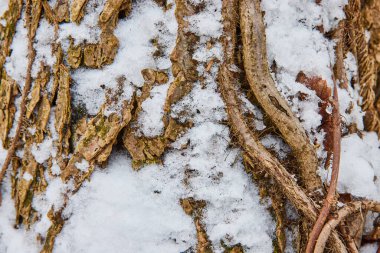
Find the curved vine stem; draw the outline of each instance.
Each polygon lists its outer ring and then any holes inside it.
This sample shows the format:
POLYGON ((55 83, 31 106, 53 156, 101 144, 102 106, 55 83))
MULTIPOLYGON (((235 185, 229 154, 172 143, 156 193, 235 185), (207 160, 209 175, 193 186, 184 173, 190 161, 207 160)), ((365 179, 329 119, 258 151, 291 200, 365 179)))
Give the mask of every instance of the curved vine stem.
POLYGON ((332 114, 333 118, 333 152, 332 173, 330 183, 327 194, 323 206, 310 234, 306 249, 306 253, 312 253, 316 242, 322 230, 324 224, 330 211, 331 207, 335 201, 335 195, 337 184, 338 179, 340 158, 341 142, 341 130, 340 126, 341 124, 340 120, 339 107, 339 101, 336 82, 334 80, 334 91, 333 110, 332 114))

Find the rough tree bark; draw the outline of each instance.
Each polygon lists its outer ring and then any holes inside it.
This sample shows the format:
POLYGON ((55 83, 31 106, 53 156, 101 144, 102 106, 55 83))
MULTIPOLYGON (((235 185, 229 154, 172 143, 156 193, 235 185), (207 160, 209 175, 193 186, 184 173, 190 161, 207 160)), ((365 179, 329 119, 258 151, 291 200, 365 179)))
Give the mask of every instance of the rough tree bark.
MULTIPOLYGON (((114 32, 120 18, 129 16, 133 7, 133 0, 107 0, 98 18, 99 39, 97 43, 70 43, 66 51, 59 42, 57 31, 62 23, 73 23, 80 24, 84 17, 87 0, 58 1, 53 9, 46 0, 9 0, 9 10, 3 15, 5 25, 0 24, 0 73, 0 132, 1 142, 8 152, 0 174, 0 205, 1 201, 1 184, 7 174, 11 178, 13 199, 16 211, 15 224, 22 229, 28 229, 38 218, 38 212, 31 207, 35 195, 46 190, 46 173, 55 178, 52 172, 52 157, 44 167, 32 155, 32 145, 41 143, 52 135, 47 126, 49 117, 54 117, 54 130, 58 137, 53 143, 56 150, 56 162, 62 172, 59 177, 64 182, 73 186, 65 192, 65 202, 58 210, 52 205, 48 214, 51 224, 46 235, 41 235, 42 253, 49 253, 53 251, 56 236, 62 231, 65 221, 62 215, 68 199, 79 191, 84 181, 90 178, 96 166, 105 165, 113 148, 117 145, 127 150, 133 161, 133 168, 137 170, 150 163, 160 163, 171 144, 192 127, 192 121, 177 118, 171 113, 174 105, 191 92, 195 83, 204 79, 198 70, 198 64, 194 57, 195 45, 202 39, 189 28, 189 19, 202 9, 202 5, 186 0, 175 0, 175 7, 163 1, 156 1, 165 11, 174 8, 178 29, 175 47, 170 56, 172 81, 167 70, 153 69, 141 69, 144 83, 140 91, 135 91, 129 100, 121 100, 118 96, 122 89, 109 91, 105 101, 96 115, 83 114, 79 119, 73 112, 71 88, 73 84, 71 77, 72 71, 80 68, 101 69, 113 63, 121 43, 114 32), (136 123, 144 101, 148 99, 153 87, 169 83, 163 114, 164 131, 160 136, 152 137, 141 135, 136 123), (17 22, 24 22, 28 32, 28 67, 20 104, 15 104, 21 84, 17 84, 6 72, 4 65, 11 53, 10 46, 15 35, 17 22), (43 18, 55 26, 54 42, 52 46, 56 60, 52 68, 35 61, 34 43, 37 29, 43 18), (35 79, 31 73, 34 65, 40 66, 35 79), (89 169, 85 172, 78 166, 83 162, 88 163, 89 169), (108 113, 108 108, 118 105, 119 111, 108 113), (8 136, 13 126, 17 126, 14 137, 8 136), (33 126, 37 132, 25 131, 26 126, 33 126), (16 155, 16 150, 23 150, 22 156, 16 155), (47 85, 52 79, 52 88, 48 90, 47 85), (16 118, 16 110, 20 116, 16 118)), ((224 56, 218 70, 218 90, 224 101, 233 140, 242 151, 247 172, 252 173, 259 188, 266 189, 272 201, 271 207, 275 210, 277 245, 278 252, 284 252, 286 247, 285 229, 289 226, 282 201, 288 201, 300 215, 298 222, 305 227, 306 234, 299 233, 305 242, 309 241, 306 252, 354 252, 356 245, 352 246, 353 239, 349 235, 339 236, 338 231, 341 222, 363 210, 380 211, 380 203, 368 200, 357 200, 347 203, 339 209, 336 205, 337 174, 339 170, 340 138, 341 128, 336 86, 333 99, 330 90, 322 94, 316 90, 315 79, 303 77, 309 88, 316 91, 326 105, 334 105, 332 124, 325 129, 329 137, 334 139, 331 150, 325 150, 333 155, 333 174, 327 194, 317 171, 320 166, 315 148, 300 121, 292 111, 286 99, 280 94, 272 77, 267 57, 265 26, 259 0, 223 0, 222 15, 223 35, 216 43, 222 43, 224 56), (241 80, 247 81, 255 103, 263 112, 279 135, 290 148, 292 156, 296 158, 297 171, 293 172, 285 162, 280 160, 261 143, 258 132, 244 114, 240 95, 248 91, 241 88, 241 80), (323 208, 318 204, 325 198, 325 204, 323 208), (337 209, 335 217, 330 214, 337 209)), ((380 134, 380 86, 376 81, 380 59, 380 47, 376 40, 365 41, 365 28, 380 37, 379 19, 374 18, 373 9, 380 10, 379 1, 366 1, 364 8, 359 0, 350 0, 346 8, 347 19, 341 23, 335 33, 339 40, 336 47, 337 62, 332 71, 341 88, 347 88, 347 81, 343 69, 343 57, 349 51, 353 52, 359 64, 359 76, 366 129, 380 134)), ((178 200, 184 211, 194 221, 197 237, 196 252, 214 252, 203 221, 203 210, 208 207, 203 199, 185 198, 178 200)), ((225 252, 244 252, 243 246, 236 245, 225 252)), ((207 73, 215 61, 211 61, 206 68, 207 73)), ((303 252, 306 245, 300 245, 303 252)))

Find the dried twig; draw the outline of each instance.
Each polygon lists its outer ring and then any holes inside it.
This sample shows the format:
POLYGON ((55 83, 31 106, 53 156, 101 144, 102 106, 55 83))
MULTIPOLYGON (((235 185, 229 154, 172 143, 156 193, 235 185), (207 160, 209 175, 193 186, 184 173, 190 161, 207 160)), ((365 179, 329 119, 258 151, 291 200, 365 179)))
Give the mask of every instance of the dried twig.
POLYGON ((26 112, 26 107, 27 97, 31 87, 32 78, 31 73, 35 56, 35 51, 33 47, 33 39, 31 29, 31 8, 32 4, 31 0, 26 0, 25 20, 28 31, 28 63, 25 83, 24 85, 20 107, 20 114, 16 129, 15 135, 13 139, 0 173, 0 204, 1 206, 2 199, 1 188, 2 182, 12 158, 16 150, 19 139, 20 139, 21 131, 24 121, 24 116, 26 112))

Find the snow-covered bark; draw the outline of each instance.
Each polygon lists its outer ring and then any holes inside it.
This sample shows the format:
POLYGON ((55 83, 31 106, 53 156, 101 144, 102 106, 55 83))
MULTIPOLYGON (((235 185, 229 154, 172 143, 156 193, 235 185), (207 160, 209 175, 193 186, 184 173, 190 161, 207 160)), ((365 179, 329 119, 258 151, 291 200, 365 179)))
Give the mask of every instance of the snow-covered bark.
MULTIPOLYGON (((229 55, 226 46, 230 43, 223 14, 223 6, 229 1, 215 0, 87 0, 31 1, 33 13, 31 21, 36 33, 32 41, 36 54, 33 67, 28 75, 28 28, 25 21, 28 2, 12 0, 0 0, 0 28, 1 54, 0 113, 1 128, 0 162, 2 166, 15 134, 18 119, 25 118, 16 153, 2 184, 2 203, 0 209, 0 252, 271 252, 276 251, 294 252, 307 241, 308 228, 301 227, 315 221, 325 190, 318 181, 328 184, 331 172, 328 138, 332 138, 326 130, 326 121, 333 108, 308 82, 299 80, 300 72, 308 80, 318 80, 332 90, 338 40, 334 36, 341 22, 346 22, 345 7, 348 1, 262 0, 255 18, 265 21, 262 31, 239 15, 239 8, 231 16, 236 19, 232 28, 237 34, 229 55), (20 115, 21 92, 30 73, 33 80, 27 103, 26 115, 20 115), (17 6, 7 14, 8 6, 17 6), (263 63, 249 53, 256 53, 263 63), (255 45, 263 51, 251 50, 255 45)), ((376 133, 368 131, 362 116, 370 114, 362 102, 367 102, 361 79, 363 61, 351 45, 344 47, 342 71, 345 76, 338 90, 342 128, 341 159, 338 186, 339 193, 352 199, 365 198, 380 201, 380 144, 376 133)), ((365 29, 377 29, 368 6, 362 14, 369 23, 365 29)), ((248 7, 240 5, 240 15, 250 16, 248 7)), ((375 41, 369 38, 369 53, 376 51, 375 41)), ((362 247, 363 252, 376 252, 375 245, 362 247)), ((346 200, 340 198, 336 208, 344 206, 346 200)), ((378 112, 373 100, 370 113, 378 112)), ((375 216, 368 213, 367 225, 375 216)), ((236 0, 234 4, 253 2, 236 0)), ((376 93, 372 84, 370 93, 376 93)))

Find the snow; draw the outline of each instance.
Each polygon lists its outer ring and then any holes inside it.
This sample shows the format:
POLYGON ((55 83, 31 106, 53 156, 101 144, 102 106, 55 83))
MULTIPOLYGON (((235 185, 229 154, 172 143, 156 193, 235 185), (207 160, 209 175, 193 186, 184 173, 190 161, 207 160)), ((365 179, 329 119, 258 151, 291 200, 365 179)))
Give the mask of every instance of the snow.
POLYGON ((0 0, 0 15, 1 17, 8 8, 8 4, 9 0, 0 0))
POLYGON ((71 37, 74 41, 75 45, 85 42, 90 43, 95 43, 99 42, 99 38, 101 33, 101 30, 98 25, 99 14, 100 14, 103 8, 106 1, 104 0, 90 0, 86 5, 85 10, 85 14, 80 24, 72 23, 73 22, 65 23, 61 24, 58 37, 58 41, 64 43, 68 47, 68 38, 71 37))
MULTIPOLYGON (((157 4, 152 1, 148 1, 143 4, 139 1, 133 5, 131 15, 126 19, 120 20, 114 32, 119 41, 119 49, 113 63, 101 69, 92 69, 80 68, 72 73, 72 77, 75 83, 75 101, 84 103, 87 109, 90 114, 96 114, 104 100, 104 90, 100 87, 103 85, 109 88, 116 88, 117 84, 116 78, 123 76, 126 78, 125 89, 129 89, 142 86, 144 81, 140 71, 145 68, 162 69, 166 69, 170 68, 171 64, 168 56, 174 47, 177 27, 174 16, 174 7, 165 13, 157 4), (161 59, 154 59, 153 55, 155 48, 149 41, 154 38, 158 38, 159 43, 164 45, 161 59)), ((132 93, 124 94, 124 99, 130 99, 132 93)))
POLYGON ((31 149, 33 155, 35 159, 38 163, 42 164, 50 158, 48 157, 55 156, 55 155, 56 152, 54 147, 53 146, 53 141, 51 138, 47 138, 43 140, 43 142, 38 144, 34 143, 31 149))
POLYGON ((337 0, 331 1, 323 0, 321 1, 322 11, 322 21, 325 31, 329 31, 334 28, 336 28, 340 20, 345 19, 344 6, 348 4, 348 0, 337 0))
POLYGON ((342 139, 341 164, 340 169, 340 173, 338 181, 338 190, 341 192, 348 192, 356 196, 371 199, 380 200, 380 143, 377 139, 376 133, 363 133, 363 139, 360 139, 358 135, 354 134, 348 136, 342 139))
POLYGON ((176 186, 177 180, 170 180, 170 175, 174 173, 167 169, 154 166, 148 166, 138 173, 131 168, 131 161, 122 154, 115 154, 108 166, 107 171, 96 173, 92 178, 91 182, 85 184, 78 194, 74 195, 64 214, 70 217, 61 234, 57 239, 55 252, 81 252, 85 251, 98 252, 182 252, 191 246, 195 244, 195 229, 191 218, 186 215, 179 204, 180 189, 176 186), (163 179, 167 185, 163 188, 163 179))
POLYGON ((289 146, 280 138, 277 136, 269 134, 260 139, 260 140, 265 147, 274 151, 277 153, 280 159, 284 159, 289 154, 291 150, 289 146))
POLYGON ((376 243, 370 243, 372 244, 367 244, 360 248, 360 252, 363 253, 376 253, 378 248, 378 244, 376 243))
MULTIPOLYGON (((329 50, 333 47, 333 43, 323 36, 316 28, 318 25, 322 25, 322 19, 323 9, 313 1, 281 0, 263 0, 261 6, 265 12, 268 58, 270 64, 275 60, 278 68, 281 70, 283 68, 289 73, 296 76, 301 69, 306 74, 310 74, 314 76, 319 76, 326 80, 331 80, 330 61, 331 63, 329 50)), ((331 5, 337 4, 335 0, 331 5)))
MULTIPOLYGON (((338 22, 344 17, 343 6, 347 4, 347 0, 329 1, 322 1, 320 6, 315 1, 279 0, 264 0, 260 3, 265 13, 268 60, 270 65, 275 62, 277 67, 277 72, 273 76, 282 95, 288 99, 293 111, 300 119, 311 141, 316 141, 320 146, 318 150, 318 156, 323 159, 326 155, 322 144, 325 133, 319 130, 322 118, 319 114, 319 109, 318 105, 319 99, 314 92, 309 90, 303 85, 295 81, 297 74, 302 70, 306 75, 320 77, 327 81, 329 86, 332 87, 331 68, 335 60, 333 49, 335 41, 329 41, 323 34, 318 31, 317 27, 322 25, 324 30, 328 31, 337 26, 338 22), (299 101, 298 92, 307 94, 306 100, 299 101)), ((375 133, 362 132, 362 139, 356 134, 344 136, 341 145, 341 160, 338 182, 338 191, 350 193, 357 197, 364 197, 379 200, 380 186, 379 180, 380 170, 380 144, 375 133)), ((341 116, 343 124, 343 133, 347 132, 347 126, 355 123, 359 130, 363 130, 363 119, 364 114, 359 106, 361 101, 358 84, 350 82, 347 89, 338 89, 341 116)), ((357 64, 353 55, 348 53, 344 62, 348 81, 357 80, 357 64)), ((328 180, 332 170, 319 169, 319 173, 324 181, 328 180)), ((364 246, 362 252, 376 252, 373 246, 364 246)), ((276 144, 264 140, 264 144, 270 144, 276 148, 276 144)))
POLYGON ((52 67, 56 60, 56 59, 53 53, 52 44, 54 41, 54 26, 48 23, 47 19, 42 19, 39 24, 39 26, 36 32, 34 48, 35 48, 36 52, 35 64, 33 65, 32 72, 32 77, 35 78, 37 74, 40 69, 40 62, 42 62, 46 65, 52 67))
POLYGON ((58 176, 59 174, 60 176, 61 170, 57 163, 55 159, 54 158, 53 163, 51 169, 53 175, 58 176))
MULTIPOLYGON (((249 251, 271 252, 274 224, 265 207, 260 204, 257 190, 244 172, 239 150, 229 147, 229 129, 218 122, 226 119, 223 102, 217 91, 216 76, 218 66, 213 66, 211 73, 207 73, 199 66, 200 73, 206 75, 205 86, 195 82, 193 90, 172 108, 172 117, 186 110, 187 117, 181 117, 181 120, 192 119, 194 126, 172 145, 173 149, 165 155, 162 166, 154 165, 146 166, 138 172, 131 170, 131 161, 122 154, 113 154, 105 172, 96 172, 89 183, 75 195, 71 199, 65 213, 69 219, 57 241, 57 252, 63 251, 78 252, 85 250, 100 252, 108 251, 117 252, 122 250, 144 252, 181 252, 196 244, 194 224, 190 217, 186 215, 178 203, 181 198, 190 197, 205 200, 207 204, 203 219, 208 235, 214 246, 215 252, 222 252, 220 242, 222 238, 228 244, 242 243, 249 251), (193 171, 196 176, 188 178, 185 186, 184 180, 189 170, 193 171), (180 149, 182 143, 191 143, 186 149, 180 149), (104 210, 96 213, 92 210, 104 210), (104 241, 112 242, 104 245, 104 241), (140 241, 144 241, 143 248, 140 241)), ((150 97, 142 105, 142 109, 138 121, 141 132, 146 136, 152 137, 162 133, 162 109, 167 91, 168 84, 153 87, 150 97)), ((209 10, 216 9, 220 11, 221 1, 208 1, 205 13, 191 29, 196 33, 204 26, 206 21, 219 23, 206 33, 209 37, 218 38, 221 32, 220 15, 214 15, 209 10)), ((207 40, 201 39, 194 56, 198 61, 207 62, 212 58, 221 58, 221 45, 217 44, 209 50, 205 50, 207 40)), ((139 15, 132 13, 132 17, 124 22, 139 22, 144 19, 144 25, 148 27, 151 17, 144 16, 159 11, 149 3, 134 8, 139 15)), ((135 47, 148 39, 141 30, 136 35, 135 47)), ((131 76, 125 75, 130 81, 142 84, 142 79, 136 72, 131 76)), ((131 67, 140 69, 148 66, 137 65, 131 58, 131 67)), ((134 57, 148 58, 138 54, 145 52, 137 49, 134 57)), ((169 44, 174 45, 175 38, 173 35, 169 44)), ((122 60, 129 62, 128 57, 122 60)))
POLYGON ((27 48, 27 30, 24 26, 24 14, 22 14, 21 20, 17 23, 16 28, 16 32, 13 41, 11 45, 12 54, 8 57, 4 65, 8 75, 16 81, 18 85, 22 90, 26 76, 27 64, 28 63, 27 56, 28 53, 27 48))
POLYGON ((221 11, 222 5, 220 1, 213 1, 207 0, 201 2, 205 5, 204 10, 195 15, 193 15, 187 19, 191 25, 189 30, 200 36, 204 36, 217 37, 221 34, 222 28, 220 25, 222 20, 221 11))
POLYGON ((27 181, 29 181, 33 179, 33 177, 30 173, 26 172, 24 173, 22 178, 27 181))
MULTIPOLYGON (((221 239, 228 245, 240 243, 245 247, 245 252, 273 252, 275 223, 267 209, 267 200, 260 200, 258 190, 244 170, 240 149, 233 147, 229 127, 224 123, 227 118, 224 103, 218 90, 217 77, 219 65, 223 59, 222 46, 217 40, 222 36, 221 15, 221 0, 192 1, 197 4, 202 3, 201 12, 186 19, 190 22, 189 31, 201 36, 192 57, 199 62, 197 69, 204 80, 195 83, 191 92, 171 108, 171 116, 183 122, 190 120, 194 125, 174 142, 165 154, 161 165, 148 165, 137 171, 132 169, 131 160, 126 151, 113 151, 105 168, 96 167, 92 176, 77 193, 71 194, 72 184, 62 182, 53 143, 57 138, 54 125, 54 106, 49 120, 48 129, 52 135, 39 144, 33 144, 32 153, 38 163, 45 164, 52 157, 51 176, 46 169, 45 175, 48 185, 46 191, 35 196, 32 205, 42 216, 29 230, 14 227, 14 202, 10 197, 11 182, 8 174, 3 185, 3 203, 0 209, 0 252, 40 252, 41 246, 35 239, 38 234, 45 235, 51 223, 47 216, 49 210, 63 208, 64 198, 69 197, 63 214, 66 222, 56 241, 54 252, 182 252, 196 245, 196 230, 192 218, 187 216, 180 205, 180 199, 190 197, 207 202, 201 218, 215 252, 222 252, 221 239), (216 61, 207 72, 205 67, 212 60, 216 61)), ((120 76, 126 78, 120 101, 129 99, 145 83, 140 72, 145 68, 163 70, 169 73, 169 83, 153 87, 149 98, 143 102, 137 122, 139 133, 150 138, 163 134, 163 107, 169 85, 173 80, 169 55, 175 46, 177 25, 174 14, 175 5, 166 12, 152 0, 134 1, 131 15, 120 20, 114 32, 121 45, 113 63, 100 69, 79 68, 71 71, 73 81, 71 89, 74 106, 84 104, 89 114, 97 114, 105 99, 105 88, 117 89, 120 76), (159 58, 152 55, 157 49, 151 42, 152 38, 158 40, 163 54, 159 58)), ((324 1, 319 5, 310 0, 261 0, 265 17, 269 65, 276 61, 277 73, 273 75, 278 88, 300 120, 312 142, 322 143, 325 133, 320 130, 321 120, 318 104, 320 100, 314 92, 294 80, 301 70, 307 75, 322 77, 332 88, 331 67, 335 60, 333 53, 334 42, 327 39, 317 28, 322 25, 325 31, 333 29, 344 16, 343 8, 347 0, 324 1), (306 99, 299 99, 298 93, 306 94, 306 99)), ((345 135, 342 140, 341 166, 338 184, 338 192, 350 192, 355 196, 380 200, 380 144, 375 133, 362 132, 362 139, 356 134, 345 135)), ((99 39, 98 16, 104 5, 105 0, 90 0, 85 9, 86 14, 81 24, 63 23, 59 25, 58 38, 63 44, 66 51, 71 37, 75 43, 97 43, 99 39)), ((26 30, 23 22, 18 22, 12 47, 12 55, 6 59, 5 69, 22 89, 26 75, 27 55, 26 30)), ((363 130, 363 113, 358 105, 361 101, 357 84, 353 83, 346 89, 339 89, 340 111, 345 126, 356 124, 359 130, 363 130)), ((31 75, 36 76, 40 60, 51 67, 55 61, 50 44, 55 40, 53 27, 43 18, 35 37, 36 61, 31 75)), ((265 135, 260 139, 264 146, 276 152, 281 160, 291 151, 277 135, 265 135)), ((241 94, 243 111, 252 115, 257 130, 265 129, 263 112, 241 94)), ((354 80, 357 75, 357 63, 350 52, 344 61, 348 80, 354 80)), ((120 110, 120 104, 105 107, 106 116, 120 110)), ((83 172, 88 171, 89 163, 84 160, 74 165, 83 172)), ((375 245, 365 245, 361 252, 376 252, 375 245)), ((320 173, 324 181, 328 180, 329 171, 321 168, 320 173)), ((317 152, 321 161, 326 156, 322 144, 317 152)), ((0 166, 4 160, 7 152, 0 146, 0 166)), ((6 8, 6 0, 0 0, 0 15, 6 8)), ((31 181, 32 176, 26 172, 21 177, 31 181)), ((17 153, 21 158, 24 152, 21 148, 17 153)), ((294 236, 288 231, 287 241, 294 236)), ((293 252, 289 246, 285 252, 293 252)))
POLYGON ((308 89, 302 84, 295 81, 298 73, 302 70, 306 75, 319 77, 327 81, 332 88, 331 67, 335 61, 333 53, 334 42, 327 39, 317 28, 322 25, 325 31, 327 31, 334 27, 338 21, 344 17, 344 13, 342 9, 345 1, 322 1, 322 5, 315 4, 315 1, 279 0, 264 0, 261 4, 262 8, 265 13, 264 17, 266 25, 267 47, 268 59, 270 66, 275 62, 277 67, 277 71, 274 77, 280 91, 288 100, 295 115, 299 117, 311 140, 322 140, 323 138, 317 130, 321 123, 322 118, 319 114, 319 109, 318 105, 319 99, 314 92, 308 89), (303 93, 307 95, 306 101, 299 99, 299 93, 303 93))
POLYGON ((142 104, 142 110, 138 118, 138 122, 140 126, 141 133, 147 137, 154 137, 162 134, 163 132, 164 124, 162 120, 164 113, 164 109, 163 107, 165 102, 166 96, 169 87, 169 83, 164 85, 156 86, 151 91, 151 97, 145 100, 142 104))
POLYGON ((77 167, 80 171, 87 172, 90 166, 88 162, 86 161, 88 160, 82 159, 82 161, 80 162, 75 163, 76 169, 77 167))

